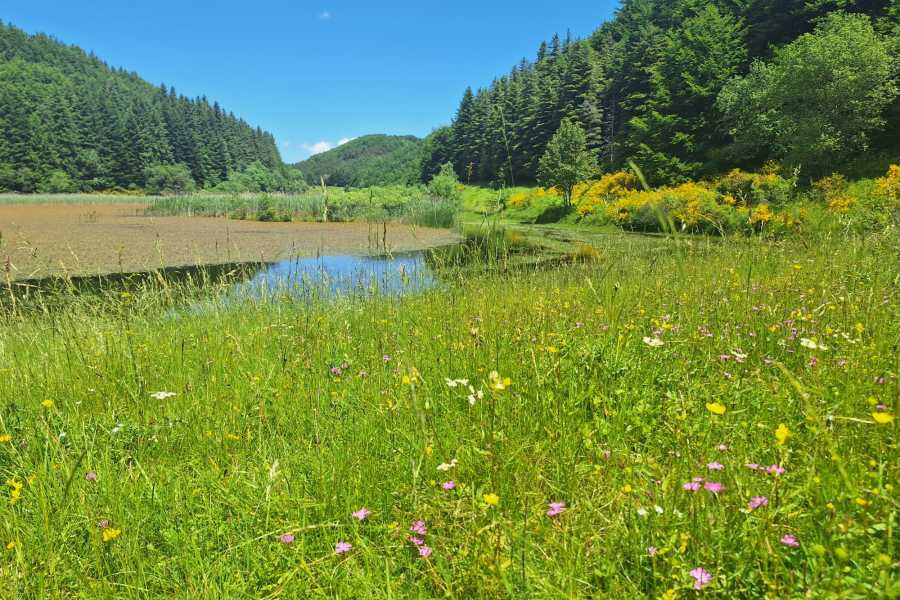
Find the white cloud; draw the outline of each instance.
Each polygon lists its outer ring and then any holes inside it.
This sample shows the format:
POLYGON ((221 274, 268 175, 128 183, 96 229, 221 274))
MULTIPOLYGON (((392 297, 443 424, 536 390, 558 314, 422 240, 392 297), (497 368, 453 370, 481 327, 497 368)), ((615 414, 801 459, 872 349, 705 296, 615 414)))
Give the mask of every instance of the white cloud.
POLYGON ((307 156, 311 156, 323 153, 354 140, 356 137, 350 137, 346 138, 342 138, 336 142, 332 142, 324 140, 312 143, 305 143, 298 145, 307 156))
POLYGON ((327 10, 323 10, 325 11, 320 12, 318 16, 319 20, 324 21, 328 21, 332 19, 333 18, 333 14, 329 11, 327 10))
POLYGON ((326 152, 334 147, 334 144, 325 140, 313 143, 305 143, 300 146, 306 151, 310 156, 326 152))

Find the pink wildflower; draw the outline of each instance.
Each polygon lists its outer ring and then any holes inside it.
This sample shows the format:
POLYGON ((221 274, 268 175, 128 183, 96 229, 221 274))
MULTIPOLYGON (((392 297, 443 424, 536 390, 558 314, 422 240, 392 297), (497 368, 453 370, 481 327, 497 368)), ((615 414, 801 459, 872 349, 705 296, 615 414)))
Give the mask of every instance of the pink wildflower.
POLYGON ((684 490, 694 492, 698 491, 701 487, 701 483, 693 481, 686 483, 682 486, 684 490))
POLYGON ((724 486, 720 483, 712 482, 708 482, 704 484, 704 489, 710 492, 714 493, 718 493, 724 490, 724 486))
POLYGON ((725 467, 721 463, 717 462, 714 461, 707 464, 707 466, 708 470, 713 471, 719 471, 724 469, 725 467))
POLYGON ((546 515, 551 518, 558 516, 566 510, 566 502, 553 502, 549 504, 549 508, 546 515))
POLYGON ((784 545, 788 547, 795 548, 800 546, 799 542, 796 537, 790 534, 786 534, 781 538, 780 542, 784 545))
POLYGON ((782 475, 785 471, 785 469, 779 465, 773 464, 767 468, 767 473, 772 474, 777 476, 782 475))
POLYGON ((454 490, 456 486, 455 482, 451 480, 446 482, 442 484, 442 488, 446 491, 450 491, 454 490))
POLYGON ((85 474, 85 480, 91 482, 96 482, 98 478, 98 474, 94 471, 90 471, 85 474))
POLYGON ((658 550, 655 546, 651 546, 647 548, 647 552, 648 556, 653 557, 654 557, 658 554, 658 550))
POLYGON ((724 444, 720 444, 717 448, 719 452, 724 452, 728 450, 728 446, 724 444))
POLYGON ((744 465, 744 466, 749 469, 754 470, 759 470, 760 467, 761 466, 755 463, 748 463, 744 465))
POLYGON ((701 567, 698 567, 690 571, 690 575, 695 580, 693 588, 696 590, 700 590, 713 580, 711 574, 701 567))
POLYGON ((340 541, 335 546, 335 554, 340 555, 348 553, 352 548, 352 544, 346 542, 340 541))
POLYGON ((292 544, 295 540, 295 536, 290 533, 284 533, 279 538, 280 543, 287 545, 292 544))
POLYGON ((420 546, 424 545, 424 541, 420 538, 412 536, 408 536, 407 540, 414 545, 419 546, 420 546))
POLYGON ((755 510, 763 507, 767 507, 769 503, 768 498, 764 496, 755 496, 750 499, 749 506, 750 510, 755 510))
POLYGON ((371 513, 367 508, 363 507, 357 511, 353 512, 352 515, 356 520, 362 521, 366 520, 371 513))
POLYGON ((427 528, 425 522, 421 520, 418 520, 410 527, 410 531, 423 536, 427 534, 427 528))
POLYGON ((420 557, 425 558, 426 558, 430 557, 432 553, 432 549, 429 546, 425 545, 421 545, 418 550, 420 557))

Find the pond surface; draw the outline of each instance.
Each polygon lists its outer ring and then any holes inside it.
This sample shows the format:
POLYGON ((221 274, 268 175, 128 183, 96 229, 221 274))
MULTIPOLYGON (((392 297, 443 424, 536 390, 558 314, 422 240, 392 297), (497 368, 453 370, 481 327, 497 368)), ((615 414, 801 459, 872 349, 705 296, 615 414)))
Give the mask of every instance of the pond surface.
POLYGON ((349 255, 300 258, 265 264, 255 263, 239 263, 162 269, 152 272, 107 274, 97 276, 65 278, 55 277, 35 280, 13 281, 11 286, 0 286, 0 309, 14 302, 19 310, 31 307, 58 308, 78 298, 122 297, 125 293, 137 295, 147 291, 177 290, 179 297, 190 304, 214 297, 229 299, 259 299, 284 295, 308 299, 326 299, 345 296, 398 295, 420 292, 436 285, 436 279, 426 260, 425 251, 387 256, 355 256, 349 255))
POLYGON ((419 292, 435 285, 435 280, 422 252, 388 256, 326 256, 282 261, 262 267, 246 281, 235 284, 229 294, 240 296, 262 296, 274 293, 298 296, 322 296, 329 297, 355 295, 395 295, 419 292))

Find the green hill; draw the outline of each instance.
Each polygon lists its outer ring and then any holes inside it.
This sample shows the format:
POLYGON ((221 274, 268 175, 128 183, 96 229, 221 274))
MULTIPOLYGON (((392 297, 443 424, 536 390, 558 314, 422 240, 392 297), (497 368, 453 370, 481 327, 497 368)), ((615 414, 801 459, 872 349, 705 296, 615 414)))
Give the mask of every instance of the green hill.
POLYGON ((86 191, 145 186, 147 168, 159 165, 184 164, 197 184, 209 187, 227 178, 229 173, 257 162, 271 169, 283 165, 272 135, 250 125, 204 97, 187 98, 170 87, 152 85, 135 74, 111 67, 76 46, 68 46, 44 34, 31 35, 0 21, 0 191, 43 192, 86 191))
POLYGON ((314 156, 295 165, 302 171, 309 184, 317 184, 323 176, 329 185, 348 187, 360 187, 401 184, 411 184, 419 182, 420 164, 423 140, 412 136, 393 136, 376 134, 360 137, 331 150, 314 156))

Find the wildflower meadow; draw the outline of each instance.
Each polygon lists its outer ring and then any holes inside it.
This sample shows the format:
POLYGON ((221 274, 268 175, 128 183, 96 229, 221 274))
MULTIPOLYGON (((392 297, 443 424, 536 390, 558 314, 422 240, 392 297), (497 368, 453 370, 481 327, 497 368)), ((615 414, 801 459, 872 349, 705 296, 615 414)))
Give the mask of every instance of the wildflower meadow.
POLYGON ((599 239, 594 260, 530 270, 446 272, 437 286, 424 293, 315 300, 305 296, 186 303, 190 292, 161 280, 131 293, 113 293, 27 311, 5 305, 0 332, 0 465, 6 489, 0 502, 0 595, 7 598, 200 597, 324 598, 821 597, 860 598, 895 597, 900 591, 896 578, 898 273, 896 232, 806 240, 651 238, 621 234, 599 239))

